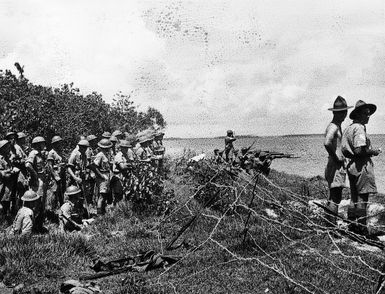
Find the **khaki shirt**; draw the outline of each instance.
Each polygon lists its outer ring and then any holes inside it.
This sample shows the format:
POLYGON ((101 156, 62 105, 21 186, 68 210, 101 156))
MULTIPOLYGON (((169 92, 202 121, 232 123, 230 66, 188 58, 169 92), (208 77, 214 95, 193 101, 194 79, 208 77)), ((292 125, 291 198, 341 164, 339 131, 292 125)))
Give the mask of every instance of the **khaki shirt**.
POLYGON ((29 154, 27 158, 26 163, 30 163, 34 169, 38 174, 40 174, 44 173, 45 165, 45 161, 42 153, 34 149, 29 153, 29 154))
MULTIPOLYGON (((0 201, 10 201, 12 193, 14 183, 12 175, 8 175, 4 176, 4 174, 0 174, 0 201)), ((9 159, 4 157, 5 156, 0 155, 0 172, 9 171, 12 167, 10 162, 9 159)))
POLYGON ((20 208, 16 216, 12 226, 12 230, 14 234, 18 234, 23 235, 32 233, 33 224, 34 220, 34 215, 33 210, 27 207, 23 207, 21 208, 20 208))

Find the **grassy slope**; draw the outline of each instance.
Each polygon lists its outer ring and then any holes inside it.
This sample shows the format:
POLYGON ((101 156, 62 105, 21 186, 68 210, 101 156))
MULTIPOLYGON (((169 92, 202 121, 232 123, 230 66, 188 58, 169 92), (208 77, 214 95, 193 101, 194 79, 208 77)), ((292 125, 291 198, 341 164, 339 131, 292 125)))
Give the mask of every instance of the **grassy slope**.
MULTIPOLYGON (((328 236, 321 231, 306 236, 306 242, 286 242, 284 248, 277 236, 277 225, 253 216, 250 220, 249 231, 255 242, 250 238, 243 244, 243 231, 244 213, 229 213, 219 225, 212 237, 217 243, 207 239, 222 213, 214 210, 202 209, 199 203, 191 202, 190 209, 194 211, 202 211, 204 215, 181 237, 192 245, 199 246, 197 250, 190 252, 182 248, 167 254, 184 256, 181 261, 167 270, 160 269, 146 273, 129 273, 99 279, 98 282, 106 293, 216 293, 304 293, 305 291, 295 284, 296 280, 317 286, 309 286, 315 293, 324 293, 315 289, 322 289, 327 293, 370 293, 377 279, 377 273, 369 269, 356 257, 346 257, 340 254, 328 236), (290 282, 275 271, 281 265, 285 267, 286 273, 294 280, 290 282), (271 252, 271 257, 264 255, 263 250, 271 252), (128 276, 123 286, 122 280, 128 276)), ((151 217, 140 219, 133 216, 126 205, 121 205, 117 210, 99 219, 81 235, 53 233, 43 236, 35 236, 31 239, 19 238, 0 238, 0 251, 7 259, 6 283, 17 283, 24 282, 29 288, 35 287, 47 293, 55 293, 61 282, 68 278, 76 278, 81 272, 93 273, 88 267, 94 258, 115 259, 152 249, 161 252, 174 233, 183 225, 190 214, 187 209, 182 209, 161 225, 159 230, 153 228, 159 223, 159 218, 151 217)), ((319 181, 306 181, 302 178, 272 171, 271 177, 274 182, 296 192, 306 194, 309 189, 310 198, 324 198, 324 188, 319 185, 319 181)), ((347 241, 339 241, 339 248, 347 256, 359 256, 374 268, 379 268, 384 259, 379 252, 360 251, 347 241)), ((174 189, 178 200, 181 204, 192 195, 196 188, 181 176, 174 175, 166 183, 166 187, 174 189)), ((295 232, 291 232, 291 240, 295 240, 295 232)), ((284 216, 280 216, 279 221, 284 223, 284 216)))

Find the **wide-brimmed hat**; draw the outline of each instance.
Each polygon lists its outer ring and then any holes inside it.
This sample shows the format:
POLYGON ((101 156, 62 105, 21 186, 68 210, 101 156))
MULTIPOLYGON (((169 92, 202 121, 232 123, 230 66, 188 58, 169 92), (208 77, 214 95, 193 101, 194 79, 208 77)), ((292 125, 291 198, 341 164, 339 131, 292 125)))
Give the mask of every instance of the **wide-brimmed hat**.
POLYGON ((45 139, 41 136, 38 136, 34 138, 33 137, 32 144, 42 143, 45 143, 45 139))
POLYGON ((98 136, 96 136, 92 134, 87 136, 87 141, 91 142, 92 141, 98 138, 96 137, 98 136))
POLYGON ((118 140, 116 136, 112 135, 109 139, 111 142, 116 142, 114 143, 118 142, 118 140))
POLYGON ((17 135, 18 139, 25 138, 28 136, 23 132, 18 132, 17 135))
POLYGON ((0 143, 0 149, 1 149, 5 146, 10 143, 8 140, 1 140, 0 143))
POLYGON ((103 131, 102 137, 105 138, 109 139, 111 137, 111 133, 107 131, 105 131, 104 133, 103 131))
POLYGON ((79 141, 77 145, 80 146, 89 147, 90 145, 89 146, 89 141, 85 139, 83 139, 79 141))
POLYGON ((128 148, 132 147, 131 143, 129 141, 125 140, 121 140, 119 146, 124 148, 128 148))
POLYGON ((98 146, 103 149, 107 149, 112 147, 113 145, 111 141, 109 139, 105 138, 103 139, 98 142, 98 146))
POLYGON ((119 136, 123 135, 123 133, 119 130, 115 130, 112 134, 112 136, 118 137, 119 136))
POLYGON ((63 140, 59 135, 58 137, 57 135, 53 137, 51 141, 51 145, 52 144, 63 141, 63 140))
POLYGON ((13 136, 13 137, 17 138, 18 137, 16 132, 11 131, 7 133, 5 137, 7 139, 8 139, 13 136))
POLYGON ((31 190, 29 190, 24 193, 24 194, 21 198, 22 202, 23 201, 29 202, 37 200, 40 198, 40 195, 39 195, 35 192, 31 190))
POLYGON ((355 107, 349 115, 350 119, 355 119, 357 116, 358 112, 362 110, 364 108, 368 108, 370 111, 370 115, 371 115, 376 111, 377 107, 376 105, 367 103, 361 100, 358 100, 355 106, 355 107))
POLYGON ((353 106, 347 106, 347 102, 346 101, 343 97, 339 96, 335 99, 335 100, 332 108, 328 108, 329 111, 333 111, 335 112, 340 111, 344 111, 348 109, 353 108, 353 106))
POLYGON ((76 186, 72 185, 73 186, 70 186, 66 189, 65 194, 67 196, 71 196, 76 195, 80 193, 81 193, 81 189, 76 186))

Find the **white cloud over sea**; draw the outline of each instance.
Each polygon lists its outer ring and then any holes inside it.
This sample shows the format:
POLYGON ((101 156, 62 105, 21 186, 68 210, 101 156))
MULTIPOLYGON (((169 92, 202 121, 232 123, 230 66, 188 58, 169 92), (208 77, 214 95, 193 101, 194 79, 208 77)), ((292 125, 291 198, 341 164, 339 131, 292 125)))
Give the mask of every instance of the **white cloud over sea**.
POLYGON ((25 66, 25 74, 33 82, 55 86, 73 81, 83 92, 98 91, 110 102, 115 92, 133 93, 134 101, 142 107, 154 106, 163 113, 168 123, 167 136, 197 137, 222 135, 230 127, 240 134, 270 135, 323 132, 331 114, 326 110, 338 94, 344 96, 352 106, 358 99, 377 104, 378 110, 367 127, 370 133, 384 133, 385 115, 385 5, 383 1, 330 0, 320 1, 249 0, 207 1, 200 0, 190 1, 90 1, 42 1, 0 0, 0 68, 12 69, 16 60, 25 66))

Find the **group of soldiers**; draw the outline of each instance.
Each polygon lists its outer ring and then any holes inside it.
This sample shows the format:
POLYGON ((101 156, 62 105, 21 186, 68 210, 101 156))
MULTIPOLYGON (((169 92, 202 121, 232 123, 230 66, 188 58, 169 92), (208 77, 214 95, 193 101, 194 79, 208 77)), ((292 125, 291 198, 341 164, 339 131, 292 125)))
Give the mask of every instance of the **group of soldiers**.
POLYGON ((45 229, 43 225, 46 220, 58 219, 62 230, 80 230, 90 217, 89 208, 96 205, 98 215, 105 214, 107 204, 115 205, 123 199, 130 200, 135 195, 141 197, 148 197, 150 181, 154 176, 161 177, 163 173, 163 160, 165 152, 163 145, 164 132, 157 128, 143 131, 133 135, 116 130, 112 133, 105 131, 100 139, 94 135, 82 136, 67 159, 64 153, 64 139, 57 135, 50 139, 50 151, 46 150, 47 141, 41 135, 33 138, 29 147, 26 143, 26 134, 22 132, 8 132, 3 140, 0 140, 0 218, 7 219, 16 215, 10 233, 19 234, 27 234, 33 231, 41 231, 45 229))
POLYGON ((350 187, 351 206, 349 207, 348 216, 350 222, 349 229, 359 234, 370 236, 367 226, 367 207, 370 194, 377 193, 372 157, 377 156, 381 153, 381 149, 372 147, 371 141, 367 135, 366 128, 370 118, 375 112, 377 108, 374 104, 366 103, 362 100, 358 100, 353 110, 350 112, 349 117, 352 121, 343 132, 341 126, 348 114, 348 110, 354 106, 348 106, 346 100, 339 95, 335 100, 332 108, 327 109, 333 112, 333 118, 326 129, 325 136, 324 145, 329 155, 327 165, 325 171, 325 177, 329 186, 329 194, 327 216, 329 225, 335 226, 338 215, 338 207, 341 201, 343 188, 346 186, 346 177, 348 176, 350 187))
POLYGON ((254 142, 248 147, 241 147, 241 154, 237 148, 236 150, 233 143, 236 139, 232 130, 228 130, 227 135, 225 139, 225 146, 224 150, 214 149, 214 155, 213 159, 214 163, 219 164, 227 163, 232 165, 232 166, 240 168, 251 174, 258 172, 262 173, 267 176, 270 172, 270 167, 273 160, 277 158, 293 158, 293 155, 276 152, 267 151, 263 151, 259 149, 253 149, 254 142))

